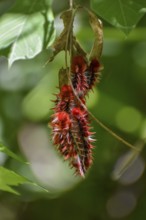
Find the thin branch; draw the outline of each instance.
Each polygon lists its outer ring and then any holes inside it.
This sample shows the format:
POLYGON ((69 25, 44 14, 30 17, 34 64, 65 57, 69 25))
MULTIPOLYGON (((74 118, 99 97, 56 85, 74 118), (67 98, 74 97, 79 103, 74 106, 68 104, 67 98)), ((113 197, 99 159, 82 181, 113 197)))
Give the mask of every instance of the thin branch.
MULTIPOLYGON (((69 82, 70 80, 70 84, 72 88, 74 94, 77 100, 82 106, 96 122, 96 123, 110 134, 116 139, 130 148, 131 148, 139 152, 139 149, 138 149, 133 145, 128 142, 118 135, 105 125, 90 112, 82 102, 76 93, 76 92, 72 84, 71 77, 70 79, 71 66, 69 69, 68 78, 69 82)), ((67 38, 65 52, 66 67, 67 69, 67 52, 69 49, 70 61, 72 57, 72 46, 73 30, 73 22, 75 14, 77 9, 75 10, 73 10, 73 0, 69 0, 70 9, 72 10, 72 18, 68 28, 67 38)))
POLYGON ((105 125, 98 119, 90 112, 88 110, 89 115, 96 121, 99 126, 100 124, 100 128, 101 127, 114 137, 116 139, 127 146, 139 152, 140 150, 136 147, 128 142, 118 135, 105 125))
MULTIPOLYGON (((73 9, 73 0, 70 0, 70 10, 72 11, 72 15, 70 23, 68 27, 68 31, 66 40, 65 51, 65 60, 66 70, 68 67, 68 53, 69 51, 70 59, 71 61, 72 53, 72 47, 73 31, 73 23, 75 14, 77 10, 77 8, 75 9, 73 9)), ((70 78, 70 70, 69 68, 68 79, 70 78)))
POLYGON ((130 148, 131 148, 137 151, 137 152, 141 151, 138 149, 133 145, 128 142, 118 135, 105 125, 90 112, 82 102, 79 97, 78 97, 74 88, 72 84, 72 82, 70 78, 70 83, 74 94, 76 98, 78 101, 82 106, 88 113, 96 122, 97 124, 105 130, 116 139, 122 143, 130 148))
POLYGON ((69 0, 69 4, 71 9, 73 8, 73 0, 69 0))

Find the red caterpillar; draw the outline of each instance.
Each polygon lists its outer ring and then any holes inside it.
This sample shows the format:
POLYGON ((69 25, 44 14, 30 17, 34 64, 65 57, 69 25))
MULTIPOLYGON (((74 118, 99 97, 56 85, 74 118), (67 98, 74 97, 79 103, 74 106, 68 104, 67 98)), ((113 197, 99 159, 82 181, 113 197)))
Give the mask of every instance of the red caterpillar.
POLYGON ((88 111, 84 108, 82 104, 86 105, 85 97, 88 92, 92 89, 96 81, 99 81, 99 72, 101 68, 100 64, 96 58, 92 60, 89 65, 84 57, 78 55, 78 56, 73 57, 71 67, 71 73, 72 86, 71 85, 64 85, 60 88, 60 92, 56 96, 54 111, 55 112, 52 117, 51 123, 52 131, 52 137, 54 145, 56 145, 58 149, 63 156, 65 160, 68 160, 71 167, 75 168, 75 173, 79 175, 84 176, 87 171, 92 163, 92 151, 93 147, 92 142, 94 141, 92 138, 93 132, 90 131, 88 111), (73 86, 76 94, 75 95, 72 89, 73 86), (78 96, 79 100, 75 97, 78 96))
POLYGON ((69 160, 70 165, 75 168, 75 172, 83 177, 90 166, 92 162, 92 153, 91 151, 93 147, 92 144, 93 140, 91 137, 92 133, 90 130, 88 118, 88 114, 86 110, 84 110, 80 103, 77 102, 72 91, 71 86, 65 84, 61 89, 60 93, 57 95, 57 99, 55 101, 56 105, 54 109, 55 113, 52 116, 51 124, 52 130, 52 136, 53 144, 57 146, 58 149, 64 157, 64 159, 69 160))
POLYGON ((71 68, 72 76, 72 84, 74 88, 77 93, 77 95, 81 98, 83 98, 87 92, 88 88, 87 82, 85 74, 84 74, 87 69, 87 63, 83 57, 81 56, 75 56, 74 58, 73 56, 71 68))
POLYGON ((93 88, 94 87, 96 82, 99 82, 100 76, 101 65, 100 64, 98 60, 96 59, 92 59, 89 66, 87 72, 86 70, 85 75, 87 80, 88 88, 89 90, 93 88))
POLYGON ((71 121, 68 113, 67 113, 63 111, 61 112, 55 113, 52 117, 52 121, 51 123, 53 136, 52 139, 54 144, 57 145, 58 149, 63 155, 65 159, 69 159, 68 158, 73 156, 74 152, 73 154, 74 148, 73 139, 70 131, 71 127, 71 121))
POLYGON ((100 82, 99 81, 101 66, 98 60, 96 59, 92 59, 90 63, 90 65, 88 65, 84 58, 81 56, 74 56, 72 60, 71 70, 72 74, 72 82, 73 86, 77 93, 79 97, 84 97, 94 86, 96 82, 100 82))
POLYGON ((56 95, 57 99, 53 102, 55 102, 55 107, 53 109, 56 111, 54 112, 66 111, 64 112, 69 112, 72 105, 73 107, 75 104, 75 97, 73 93, 72 89, 70 85, 65 85, 63 86, 62 87, 59 94, 56 95))
POLYGON ((74 131, 74 137, 77 144, 76 149, 77 149, 78 157, 78 163, 76 160, 77 172, 79 169, 79 173, 83 176, 86 172, 92 163, 92 150, 93 146, 91 143, 94 141, 91 136, 94 133, 90 132, 90 130, 88 118, 88 113, 84 110, 79 109, 81 108, 76 107, 72 109, 72 115, 74 131))

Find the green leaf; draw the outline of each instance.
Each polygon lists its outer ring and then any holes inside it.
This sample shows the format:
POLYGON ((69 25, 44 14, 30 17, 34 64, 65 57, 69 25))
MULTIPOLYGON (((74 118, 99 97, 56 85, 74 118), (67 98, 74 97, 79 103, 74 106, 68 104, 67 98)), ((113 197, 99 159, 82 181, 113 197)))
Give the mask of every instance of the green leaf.
POLYGON ((1 166, 0 167, 0 190, 1 190, 13 193, 19 195, 19 193, 10 186, 18 186, 20 184, 29 183, 29 182, 25 177, 21 176, 18 174, 12 171, 1 166))
POLYGON ((100 16, 108 22, 116 27, 120 29, 126 34, 128 34, 136 25, 143 16, 146 11, 146 1, 144 0, 91 0, 91 6, 94 11, 100 16))
POLYGON ((18 174, 13 171, 8 169, 1 166, 0 167, 0 190, 6 191, 12 193, 19 195, 19 192, 18 192, 11 187, 12 186, 17 186, 21 184, 32 184, 32 185, 40 187, 41 189, 47 192, 49 191, 35 183, 32 182, 26 178, 18 174))
MULTIPOLYGON (((34 57, 41 52, 43 48, 48 48, 54 39, 53 19, 53 15, 51 10, 46 6, 43 10, 31 13, 25 14, 27 13, 20 13, 20 11, 22 10, 17 10, 19 13, 14 13, 14 9, 10 12, 2 16, 0 20, 0 49, 3 49, 9 46, 10 46, 10 52, 8 55, 7 53, 8 57, 9 66, 11 66, 12 65, 14 61, 21 59, 30 59, 34 57)), ((35 1, 31 1, 27 7, 30 6, 30 8, 34 9, 36 4, 32 4, 35 1)), ((20 6, 20 2, 19 0, 19 4, 20 6)))
POLYGON ((20 0, 22 1, 18 0, 15 0, 15 3, 11 11, 14 13, 32 14, 32 13, 44 10, 45 8, 49 7, 52 2, 52 0, 38 0, 40 1, 34 0, 20 0))
POLYGON ((20 162, 28 164, 28 163, 23 160, 25 159, 22 159, 22 158, 11 151, 1 143, 0 144, 0 152, 2 152, 6 154, 16 160, 20 162))
MULTIPOLYGON (((10 186, 17 186, 21 184, 27 183, 28 184, 32 184, 30 185, 36 186, 42 189, 43 191, 48 192, 48 190, 47 190, 41 186, 36 183, 29 180, 23 176, 20 175, 11 170, 5 168, 1 166, 0 167, 0 190, 6 191, 9 192, 19 195, 19 193, 10 186)), ((26 163, 23 159, 15 154, 6 147, 1 143, 0 144, 0 152, 6 153, 7 155, 20 162, 26 163)))

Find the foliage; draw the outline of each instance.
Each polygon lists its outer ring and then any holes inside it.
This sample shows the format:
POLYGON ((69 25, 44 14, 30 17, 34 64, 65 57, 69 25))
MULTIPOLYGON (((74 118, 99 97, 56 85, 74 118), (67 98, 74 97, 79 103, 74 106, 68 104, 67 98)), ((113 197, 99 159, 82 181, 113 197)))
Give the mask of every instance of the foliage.
POLYGON ((108 0, 110 1, 104 0, 100 1, 92 0, 91 2, 91 6, 95 12, 108 22, 113 25, 117 28, 121 29, 125 34, 127 34, 136 27, 136 26, 139 21, 144 15, 146 11, 146 4, 145 0, 138 0, 140 1, 134 0, 135 1, 127 0, 108 0))
MULTIPOLYGON (((38 184, 34 183, 21 175, 18 174, 11 170, 5 168, 1 166, 0 167, 0 190, 1 190, 13 193, 19 195, 19 193, 10 186, 18 186, 20 184, 31 184, 35 186, 39 186, 38 184)), ((27 164, 22 158, 11 151, 1 143, 0 144, 0 152, 2 152, 6 154, 16 160, 22 163, 26 163, 27 164)), ((47 192, 49 192, 45 189, 44 189, 42 187, 40 187, 47 192)))
MULTIPOLYGON (((16 1, 14 5, 11 2, 10 5, 11 5, 10 10, 3 14, 0 19, 0 37, 1 35, 0 44, 0 49, 3 49, 9 47, 9 51, 3 54, 8 57, 9 65, 10 67, 16 60, 23 59, 30 59, 34 57, 41 52, 43 48, 48 48, 51 44, 55 37, 54 32, 53 21, 53 17, 50 4, 52 0, 42 0, 38 2, 34 0, 30 2, 25 0, 23 0, 20 5, 20 1, 16 1)), ((104 19, 116 27, 119 28, 127 34, 134 28, 140 19, 144 16, 146 4, 144 0, 136 1, 114 0, 106 1, 108 0, 101 1, 97 1, 91 0, 91 7, 104 19)), ((1 3, 3 7, 4 3, 1 3)))
POLYGON ((1 143, 0 144, 0 152, 2 152, 6 154, 12 158, 22 163, 26 163, 27 165, 27 162, 26 162, 19 156, 14 153, 6 147, 1 143))
POLYGON ((30 59, 34 57, 41 52, 43 48, 47 48, 51 43, 54 38, 53 21, 53 17, 52 12, 50 8, 50 1, 45 1, 43 0, 38 3, 35 1, 28 2, 24 0, 20 5, 20 1, 16 1, 16 2, 9 12, 5 13, 0 20, 0 37, 1 35, 0 44, 0 48, 2 49, 10 46, 10 50, 9 54, 7 54, 9 62, 10 67, 14 61, 21 59, 30 59))
MULTIPOLYGON (((49 141, 50 137, 50 130, 46 128, 53 104, 50 100, 54 99, 53 93, 59 93, 57 88, 58 82, 58 71, 64 62, 64 52, 60 53, 53 62, 42 68, 52 55, 51 46, 55 39, 55 33, 60 31, 60 26, 62 22, 58 17, 57 13, 67 9, 69 4, 64 0, 60 2, 48 0, 21 0, 0 0, 0 7, 0 124, 0 178, 0 209, 6 206, 6 211, 2 212, 0 219, 7 219, 3 214, 10 213, 21 214, 19 219, 31 219, 40 220, 41 218, 54 220, 63 219, 117 219, 126 209, 126 201, 130 201, 127 207, 131 207, 130 200, 125 200, 121 198, 116 202, 112 200, 119 193, 126 193, 131 196, 133 207, 129 213, 122 217, 126 220, 137 220, 146 216, 146 211, 143 207, 146 202, 146 190, 145 186, 146 176, 144 171, 146 150, 143 142, 140 147, 143 151, 139 157, 134 151, 127 152, 126 146, 122 145, 93 122, 97 139, 93 166, 84 182, 74 176, 72 172, 58 156, 49 141), (132 183, 133 170, 141 173, 132 183), (12 194, 21 194, 18 201, 12 194), (115 164, 118 158, 123 162, 119 165, 115 164), (45 187, 50 193, 44 193, 44 189, 40 185, 45 187), (115 212, 115 206, 119 210, 123 210, 115 212), (129 162, 132 167, 129 171, 129 162), (13 148, 6 147, 3 143, 13 148), (25 160, 20 155, 25 155, 25 160), (54 17, 56 24, 54 29, 54 17), (141 161, 137 166, 137 160, 141 161), (132 182, 121 182, 126 180, 132 182), (127 170, 127 177, 124 171, 127 170), (121 206, 120 201, 124 201, 121 206), (118 181, 114 182, 112 178, 118 181)), ((87 104, 91 112, 119 134, 132 143, 139 144, 139 140, 144 139, 146 135, 146 110, 145 106, 146 82, 146 67, 145 63, 146 57, 146 45, 145 40, 146 36, 145 25, 146 19, 145 15, 146 9, 146 0, 76 0, 77 4, 86 5, 86 8, 91 8, 103 22, 104 32, 104 42, 102 59, 104 70, 99 86, 87 97, 87 104)), ((75 30, 82 46, 89 51, 93 42, 93 35, 89 25, 89 18, 81 10, 74 24, 75 30)))

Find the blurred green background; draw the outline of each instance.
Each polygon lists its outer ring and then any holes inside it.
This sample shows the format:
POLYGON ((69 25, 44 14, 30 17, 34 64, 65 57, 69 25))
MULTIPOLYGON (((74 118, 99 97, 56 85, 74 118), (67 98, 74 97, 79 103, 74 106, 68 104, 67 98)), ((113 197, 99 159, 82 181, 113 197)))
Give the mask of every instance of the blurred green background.
MULTIPOLYGON (((59 54, 53 62, 44 66, 49 57, 50 52, 46 50, 33 59, 25 61, 16 61, 10 70, 8 70, 6 57, 0 57, 0 139, 16 153, 24 156, 30 165, 21 164, 9 158, 4 154, 0 152, 0 165, 4 165, 38 183, 48 189, 49 193, 43 191, 37 187, 25 185, 18 188, 21 195, 19 197, 8 193, 0 192, 0 220, 67 220, 106 220, 115 219, 134 220, 146 218, 146 184, 145 161, 146 152, 145 148, 128 169, 118 178, 117 173, 120 166, 131 153, 130 149, 115 139, 92 120, 93 129, 96 133, 95 136, 97 140, 95 144, 93 165, 85 179, 74 176, 67 163, 64 162, 51 143, 51 132, 47 125, 50 119, 52 112, 54 93, 58 93, 58 71, 64 64, 64 53, 59 54)), ((146 16, 144 16, 137 28, 130 33, 127 38, 122 32, 112 27, 103 21, 104 29, 104 45, 102 59, 104 67, 102 74, 100 83, 90 95, 87 102, 90 111, 98 118, 118 134, 123 137, 131 143, 141 145, 140 141, 146 137, 146 32, 145 23, 146 25, 146 16)), ((89 52, 93 42, 93 35, 89 26, 86 15, 78 16, 75 22, 75 28, 77 36, 83 47, 89 52)), ((55 26, 58 34, 62 27, 62 22, 59 18, 59 13, 67 7, 66 1, 62 1, 61 5, 54 1, 53 5, 53 9, 55 16, 55 26)), ((84 3, 88 6, 88 0, 84 3)))

